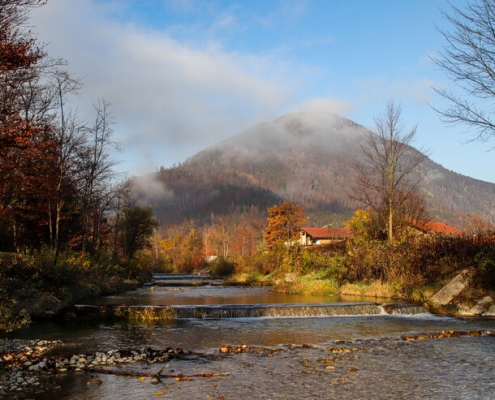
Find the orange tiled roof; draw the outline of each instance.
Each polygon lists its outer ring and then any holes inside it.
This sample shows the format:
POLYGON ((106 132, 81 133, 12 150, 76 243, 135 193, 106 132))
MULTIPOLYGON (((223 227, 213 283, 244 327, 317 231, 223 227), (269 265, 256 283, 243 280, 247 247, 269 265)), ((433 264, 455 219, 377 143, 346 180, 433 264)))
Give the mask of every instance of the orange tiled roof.
POLYGON ((436 222, 432 221, 428 222, 420 221, 413 221, 412 225, 424 231, 432 233, 436 233, 446 235, 462 235, 461 231, 447 224, 440 222, 436 222))

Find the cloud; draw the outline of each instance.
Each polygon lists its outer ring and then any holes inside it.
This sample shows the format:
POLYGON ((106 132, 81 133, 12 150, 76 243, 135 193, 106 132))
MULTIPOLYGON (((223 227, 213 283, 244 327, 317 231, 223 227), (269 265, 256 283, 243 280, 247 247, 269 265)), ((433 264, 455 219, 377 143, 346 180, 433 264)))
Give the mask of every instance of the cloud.
MULTIPOLYGON (((122 143, 123 157, 133 157, 132 168, 145 164, 168 165, 193 152, 198 151, 247 127, 262 115, 287 103, 291 97, 291 86, 280 73, 284 67, 268 57, 224 51, 219 43, 213 42, 200 46, 182 42, 171 37, 167 33, 123 22, 113 16, 124 11, 120 2, 101 3, 90 0, 51 0, 46 6, 32 13, 32 22, 41 42, 49 42, 47 50, 51 56, 61 56, 69 60, 70 70, 85 77, 84 96, 80 100, 84 108, 91 111, 91 103, 102 97, 111 103, 111 111, 115 118, 116 140, 122 143)), ((219 24, 226 28, 236 21, 226 16, 219 24)), ((175 1, 176 6, 191 7, 193 3, 175 1)))
POLYGON ((304 111, 299 117, 306 126, 318 131, 324 130, 329 126, 333 125, 336 116, 344 117, 352 111, 353 107, 352 103, 349 101, 338 100, 329 98, 317 98, 304 101, 300 104, 293 108, 292 112, 304 111))
POLYGON ((444 178, 444 174, 439 170, 433 169, 426 171, 426 175, 427 179, 431 181, 443 179, 444 178))
POLYGON ((134 180, 134 186, 136 194, 140 201, 144 204, 155 204, 164 200, 165 199, 170 200, 174 198, 174 194, 172 190, 165 187, 163 183, 157 180, 155 175, 144 175, 134 180))
POLYGON ((293 17, 298 17, 306 13, 310 5, 310 0, 282 0, 280 3, 281 14, 293 17))
POLYGON ((344 115, 350 112, 352 108, 352 104, 349 102, 334 99, 326 98, 317 98, 304 101, 299 107, 299 109, 316 115, 320 114, 322 115, 331 114, 344 115))

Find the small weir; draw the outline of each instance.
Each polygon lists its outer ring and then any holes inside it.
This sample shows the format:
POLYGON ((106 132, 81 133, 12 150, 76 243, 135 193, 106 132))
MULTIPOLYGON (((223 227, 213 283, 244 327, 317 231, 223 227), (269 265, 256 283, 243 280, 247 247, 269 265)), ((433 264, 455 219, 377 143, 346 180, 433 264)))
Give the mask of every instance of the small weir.
POLYGON ((204 319, 245 318, 260 318, 264 317, 277 318, 316 317, 357 316, 385 315, 396 314, 409 315, 427 313, 426 309, 421 306, 401 303, 397 303, 382 305, 370 302, 350 303, 306 304, 267 304, 245 305, 201 305, 191 306, 187 305, 163 306, 139 306, 117 305, 78 305, 72 308, 67 316, 72 318, 111 319, 146 320, 204 319))
POLYGON ((423 314, 428 312, 424 307, 420 305, 401 303, 391 303, 383 305, 383 307, 387 314, 406 315, 423 314))
POLYGON ((172 286, 193 286, 220 285, 223 281, 217 281, 208 276, 199 275, 195 274, 155 274, 153 277, 153 281, 143 286, 148 287, 156 286, 160 287, 165 286, 165 287, 172 286))

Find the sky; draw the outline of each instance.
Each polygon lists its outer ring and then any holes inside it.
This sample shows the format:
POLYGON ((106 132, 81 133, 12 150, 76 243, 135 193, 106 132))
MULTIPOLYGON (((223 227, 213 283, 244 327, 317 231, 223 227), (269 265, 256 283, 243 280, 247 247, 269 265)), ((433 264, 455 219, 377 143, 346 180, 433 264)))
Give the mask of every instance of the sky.
MULTIPOLYGON (((451 10, 448 0, 236 0, 49 0, 48 4, 31 12, 30 25, 50 56, 66 59, 72 74, 83 79, 84 87, 77 99, 72 100, 81 117, 90 122, 94 117, 93 105, 103 98, 111 104, 110 110, 115 119, 114 139, 120 143, 121 152, 113 155, 120 163, 117 169, 138 176, 175 165, 202 150, 261 122, 269 122, 291 111, 317 110, 337 114, 372 129, 375 118, 382 114, 388 101, 402 106, 402 117, 406 129, 417 126, 415 147, 429 149, 430 158, 448 169, 475 178, 495 183, 495 152, 489 150, 495 143, 469 142, 473 135, 463 127, 445 125, 432 108, 445 106, 444 100, 432 89, 447 87, 449 83, 446 77, 431 60, 446 43, 436 28, 445 29, 449 27, 441 12, 451 10)), ((451 0, 451 4, 463 7, 465 0, 451 0)))

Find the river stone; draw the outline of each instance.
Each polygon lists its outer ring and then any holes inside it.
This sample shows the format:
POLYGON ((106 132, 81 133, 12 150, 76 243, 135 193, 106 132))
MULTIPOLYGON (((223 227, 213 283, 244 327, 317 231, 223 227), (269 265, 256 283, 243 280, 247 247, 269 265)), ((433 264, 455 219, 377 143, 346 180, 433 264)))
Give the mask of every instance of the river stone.
POLYGON ((473 316, 472 311, 471 313, 471 308, 468 307, 464 305, 460 305, 457 309, 457 315, 462 316, 473 316))
POLYGON ((493 305, 493 299, 489 296, 487 296, 482 299, 474 306, 470 310, 473 315, 480 315, 486 312, 489 308, 489 307, 493 305))
POLYGON ((43 361, 39 363, 38 362, 37 367, 40 369, 46 368, 47 365, 46 362, 43 361))
POLYGON ((445 286, 432 296, 429 300, 435 305, 444 306, 449 304, 452 300, 455 297, 464 290, 469 283, 471 278, 471 271, 467 270, 463 271, 453 279, 445 286))
POLYGON ((484 316, 488 316, 495 317, 495 304, 493 305, 484 313, 483 314, 484 316))

